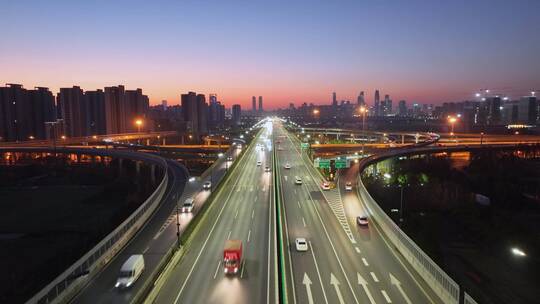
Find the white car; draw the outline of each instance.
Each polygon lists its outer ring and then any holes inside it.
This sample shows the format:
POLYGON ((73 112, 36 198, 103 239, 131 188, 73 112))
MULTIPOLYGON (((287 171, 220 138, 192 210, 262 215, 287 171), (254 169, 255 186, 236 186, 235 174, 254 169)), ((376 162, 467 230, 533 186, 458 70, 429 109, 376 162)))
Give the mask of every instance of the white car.
POLYGON ((194 204, 194 199, 192 198, 187 198, 181 208, 181 212, 184 213, 188 213, 192 212, 194 204))
POLYGON ((330 186, 329 182, 325 181, 324 181, 321 186, 323 190, 330 190, 330 186))
POLYGON ((145 266, 144 259, 142 254, 136 254, 130 256, 127 261, 123 264, 120 270, 120 274, 115 285, 116 288, 129 288, 140 276, 144 270, 145 266))
POLYGON ((292 166, 288 163, 287 162, 284 166, 285 169, 290 169, 291 167, 292 166))
POLYGON ((227 156, 227 161, 232 161, 233 159, 230 155, 228 158, 227 156))
POLYGON ((353 187, 351 182, 347 182, 345 186, 345 190, 348 191, 352 191, 353 187))
POLYGON ((211 183, 210 181, 206 181, 203 185, 203 189, 207 190, 211 189, 212 184, 211 183))
POLYGON ((270 168, 267 166, 265 166, 265 172, 270 172, 270 168))
POLYGON ((357 219, 357 224, 361 226, 368 226, 368 218, 365 216, 358 216, 357 219))
POLYGON ((257 161, 257 166, 261 166, 262 164, 262 162, 261 161, 257 161))
POLYGON ((302 180, 299 176, 295 176, 295 183, 296 185, 300 185, 302 184, 302 180))
POLYGON ((305 238, 296 238, 295 243, 297 252, 304 252, 308 251, 308 246, 307 242, 305 238))

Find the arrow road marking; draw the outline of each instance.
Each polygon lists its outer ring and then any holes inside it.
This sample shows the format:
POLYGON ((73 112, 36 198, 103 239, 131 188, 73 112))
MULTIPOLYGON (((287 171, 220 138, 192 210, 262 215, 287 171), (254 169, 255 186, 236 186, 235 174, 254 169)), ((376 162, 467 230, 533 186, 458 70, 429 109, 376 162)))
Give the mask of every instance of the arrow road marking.
POLYGON ((335 277, 333 273, 331 273, 331 275, 330 284, 333 285, 336 291, 337 296, 340 304, 344 304, 344 301, 341 293, 339 287, 340 284, 336 277, 335 277))
POLYGON ((400 281, 390 273, 389 272, 390 280, 391 284, 396 286, 398 289, 400 293, 401 293, 407 304, 411 304, 412 303, 411 301, 405 293, 403 289, 400 281))
POLYGON ((303 284, 305 285, 308 298, 308 302, 309 304, 313 304, 313 298, 311 290, 311 286, 312 282, 309 278, 306 272, 304 275, 302 283, 303 284))
POLYGON ((367 286, 368 284, 366 280, 358 273, 357 274, 358 280, 358 284, 362 286, 365 292, 369 299, 371 304, 375 304, 375 301, 369 290, 367 286))

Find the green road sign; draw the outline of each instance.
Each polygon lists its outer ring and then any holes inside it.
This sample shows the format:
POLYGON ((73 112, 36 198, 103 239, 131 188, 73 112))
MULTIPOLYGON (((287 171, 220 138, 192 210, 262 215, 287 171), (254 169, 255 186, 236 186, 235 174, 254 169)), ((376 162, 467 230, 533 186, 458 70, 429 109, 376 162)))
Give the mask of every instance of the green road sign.
POLYGON ((324 168, 329 169, 330 167, 330 160, 326 159, 315 159, 314 162, 314 166, 320 168, 324 168))
POLYGON ((301 143, 301 148, 304 149, 308 149, 309 147, 309 143, 301 143))
POLYGON ((346 159, 345 160, 341 159, 336 159, 335 164, 335 168, 337 169, 341 169, 346 168, 348 167, 347 163, 348 163, 346 159))

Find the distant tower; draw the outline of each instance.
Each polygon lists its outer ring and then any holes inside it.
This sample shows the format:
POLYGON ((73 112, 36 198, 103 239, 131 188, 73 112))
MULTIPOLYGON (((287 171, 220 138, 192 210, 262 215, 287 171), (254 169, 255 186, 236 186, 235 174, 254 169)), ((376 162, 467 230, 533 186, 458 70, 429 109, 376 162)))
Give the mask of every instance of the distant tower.
POLYGON ((256 104, 256 97, 254 96, 252 96, 252 111, 255 112, 256 112, 257 109, 256 104))
POLYGON ((259 111, 262 112, 263 110, 263 97, 261 96, 259 96, 259 101, 258 99, 259 105, 259 111))
POLYGON ((167 106, 168 106, 167 100, 162 100, 161 104, 163 109, 163 110, 167 110, 167 106))
POLYGON ((360 106, 365 106, 365 102, 364 91, 361 91, 359 97, 358 95, 357 104, 360 106))
POLYGON ((379 116, 380 114, 380 99, 379 90, 377 90, 375 91, 374 100, 374 111, 375 116, 379 116))
POLYGON ((332 106, 333 105, 335 108, 337 105, 337 101, 336 92, 333 92, 332 106))

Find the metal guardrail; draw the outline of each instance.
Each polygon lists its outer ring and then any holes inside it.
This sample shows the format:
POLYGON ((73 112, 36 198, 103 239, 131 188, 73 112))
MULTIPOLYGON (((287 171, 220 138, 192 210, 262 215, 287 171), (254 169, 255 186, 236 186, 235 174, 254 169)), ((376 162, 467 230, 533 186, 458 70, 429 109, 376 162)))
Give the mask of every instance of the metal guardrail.
MULTIPOLYGON (((30 304, 62 303, 67 301, 99 272, 131 238, 146 221, 150 216, 159 204, 164 193, 168 182, 167 166, 166 161, 159 157, 151 155, 129 152, 108 150, 84 149, 70 149, 72 148, 60 149, 56 148, 55 153, 75 153, 91 155, 105 155, 147 161, 160 166, 164 169, 164 176, 157 188, 130 216, 82 257, 25 303, 30 304)), ((19 148, 8 150, 11 151, 16 150, 20 152, 51 152, 49 148, 19 148)))
MULTIPOLYGON (((448 275, 403 232, 375 201, 369 193, 359 177, 357 190, 359 195, 364 203, 369 214, 396 248, 416 271, 428 284, 437 295, 442 299, 444 303, 459 303, 460 297, 460 286, 448 275)), ((438 147, 415 147, 407 149, 395 150, 369 157, 361 162, 360 172, 369 165, 373 164, 392 157, 407 155, 413 155, 426 153, 449 152, 472 151, 480 151, 486 149, 515 149, 516 146, 489 144, 491 145, 476 146, 472 147, 466 146, 438 147)), ((478 304, 470 295, 464 292, 464 304, 478 304)), ((539 146, 534 144, 520 144, 516 147, 526 148, 539 146)))
POLYGON ((478 304, 478 302, 476 302, 466 291, 464 294, 464 304, 478 304))
POLYGON ((442 299, 444 303, 459 303, 459 285, 449 276, 412 240, 405 234, 373 199, 359 177, 357 190, 359 195, 364 203, 370 217, 376 222, 383 232, 394 246, 417 272, 428 284, 437 295, 442 299))

